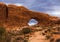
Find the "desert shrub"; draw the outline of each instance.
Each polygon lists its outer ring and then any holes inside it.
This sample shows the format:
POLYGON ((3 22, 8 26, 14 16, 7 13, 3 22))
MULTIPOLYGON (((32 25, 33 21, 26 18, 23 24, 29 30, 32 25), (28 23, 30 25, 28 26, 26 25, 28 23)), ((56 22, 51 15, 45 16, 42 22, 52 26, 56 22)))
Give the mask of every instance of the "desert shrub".
POLYGON ((0 27, 0 36, 4 35, 6 31, 4 27, 0 27))
POLYGON ((6 36, 6 31, 4 27, 0 27, 0 40, 1 42, 5 42, 6 36))
POLYGON ((23 28, 22 31, 23 34, 27 34, 31 32, 31 29, 29 28, 23 28))
POLYGON ((24 40, 24 42, 28 42, 28 40, 24 40))
POLYGON ((56 42, 60 42, 60 39, 57 39, 56 42))
POLYGON ((23 40, 23 38, 22 37, 18 37, 18 38, 15 39, 17 40, 23 40))

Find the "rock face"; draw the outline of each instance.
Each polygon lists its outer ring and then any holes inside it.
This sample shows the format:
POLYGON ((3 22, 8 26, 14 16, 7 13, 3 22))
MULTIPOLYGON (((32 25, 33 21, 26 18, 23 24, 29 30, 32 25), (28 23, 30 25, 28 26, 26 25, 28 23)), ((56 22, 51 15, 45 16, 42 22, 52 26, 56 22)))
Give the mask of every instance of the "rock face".
MULTIPOLYGON (((11 5, 6 5, 2 3, 0 3, 0 23, 4 24, 8 26, 24 26, 28 25, 28 21, 31 19, 35 19, 39 22, 38 25, 44 24, 44 25, 48 24, 46 25, 50 24, 54 24, 55 22, 54 23, 55 19, 54 21, 51 19, 51 15, 50 17, 49 15, 44 13, 31 11, 23 6, 18 6, 10 4, 11 5)), ((57 19, 56 18, 56 20, 57 20, 57 19)))
POLYGON ((5 4, 1 3, 0 4, 0 25, 4 23, 4 22, 7 17, 6 18, 7 14, 6 11, 7 13, 7 6, 5 4))

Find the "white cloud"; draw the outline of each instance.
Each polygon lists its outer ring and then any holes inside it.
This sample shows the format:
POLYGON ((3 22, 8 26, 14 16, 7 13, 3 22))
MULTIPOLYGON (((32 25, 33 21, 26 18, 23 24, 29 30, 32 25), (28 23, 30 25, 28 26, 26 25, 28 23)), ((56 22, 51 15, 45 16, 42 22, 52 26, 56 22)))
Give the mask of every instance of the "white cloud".
POLYGON ((6 3, 4 4, 9 5, 11 3, 6 3))
POLYGON ((18 3, 13 4, 19 6, 23 6, 23 4, 21 3, 22 4, 18 3))
POLYGON ((60 6, 55 6, 51 7, 52 10, 46 12, 49 14, 53 16, 55 16, 60 17, 60 6))
MULTIPOLYGON (((21 4, 19 3, 13 3, 15 5, 19 6, 23 6, 22 2, 21 4)), ((4 3, 7 5, 12 4, 12 3, 4 3)))

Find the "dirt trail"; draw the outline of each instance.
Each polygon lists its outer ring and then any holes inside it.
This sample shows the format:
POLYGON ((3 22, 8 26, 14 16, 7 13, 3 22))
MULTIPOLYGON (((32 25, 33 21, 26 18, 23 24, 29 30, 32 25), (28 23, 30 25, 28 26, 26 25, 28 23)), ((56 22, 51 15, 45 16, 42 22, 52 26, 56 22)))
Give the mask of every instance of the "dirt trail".
POLYGON ((50 41, 45 39, 47 38, 41 34, 40 31, 38 32, 36 32, 32 35, 33 36, 29 38, 29 42, 48 42, 50 41))

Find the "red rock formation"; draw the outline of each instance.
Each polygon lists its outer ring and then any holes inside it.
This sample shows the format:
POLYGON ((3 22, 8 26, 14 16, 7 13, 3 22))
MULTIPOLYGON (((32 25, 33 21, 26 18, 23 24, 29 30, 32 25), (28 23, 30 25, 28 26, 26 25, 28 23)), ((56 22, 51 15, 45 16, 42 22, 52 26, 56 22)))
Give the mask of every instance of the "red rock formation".
POLYGON ((6 14, 7 6, 5 4, 1 3, 0 4, 0 25, 2 25, 5 21, 7 14, 6 16, 7 12, 6 14))
POLYGON ((47 14, 44 13, 31 11, 23 6, 19 6, 13 5, 12 4, 8 5, 8 6, 2 3, 0 3, 0 23, 2 21, 6 21, 2 24, 5 24, 9 26, 24 26, 28 25, 28 21, 31 19, 35 19, 39 22, 38 25, 44 24, 42 25, 48 25, 53 23, 54 24, 55 19, 54 21, 50 18, 53 18, 47 14))

